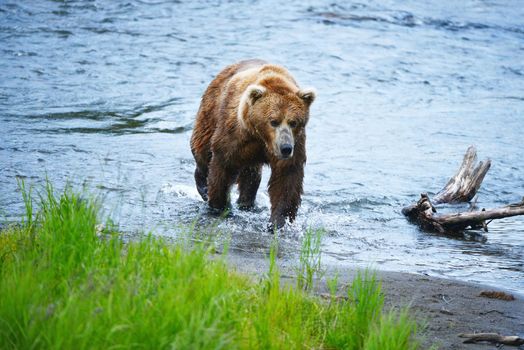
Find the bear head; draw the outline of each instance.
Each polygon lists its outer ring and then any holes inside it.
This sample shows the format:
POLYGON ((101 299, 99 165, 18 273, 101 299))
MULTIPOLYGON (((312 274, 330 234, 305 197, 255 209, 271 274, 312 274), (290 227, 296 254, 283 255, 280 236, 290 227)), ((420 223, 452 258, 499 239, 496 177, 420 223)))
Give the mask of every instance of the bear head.
POLYGON ((293 158, 295 145, 299 139, 304 138, 306 125, 309 119, 309 108, 316 96, 314 89, 310 88, 304 89, 299 89, 293 84, 287 82, 278 84, 267 79, 258 83, 249 85, 241 96, 238 111, 238 120, 240 127, 246 128, 254 135, 264 142, 267 150, 275 157, 280 160, 293 158))

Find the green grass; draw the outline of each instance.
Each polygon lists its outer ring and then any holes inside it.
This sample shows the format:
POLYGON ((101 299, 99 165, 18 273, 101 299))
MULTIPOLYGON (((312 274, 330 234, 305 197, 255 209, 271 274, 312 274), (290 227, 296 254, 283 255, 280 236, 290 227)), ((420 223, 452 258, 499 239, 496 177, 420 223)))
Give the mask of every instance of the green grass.
MULTIPOLYGON (((210 258, 212 247, 183 240, 175 244, 149 236, 137 242, 122 243, 115 228, 108 224, 100 233, 98 207, 95 201, 67 190, 57 196, 49 184, 43 192, 34 211, 31 193, 21 184, 27 211, 21 225, 0 232, 0 349, 125 349, 129 348, 220 349, 414 349, 418 346, 414 338, 416 326, 405 311, 398 313, 382 313, 383 299, 378 281, 370 274, 359 275, 348 290, 346 299, 323 300, 298 288, 282 286, 276 260, 276 244, 272 247, 269 273, 258 281, 230 270, 222 258, 210 258)), ((312 272, 316 269, 316 260, 312 258, 310 270, 304 269, 305 279, 300 286, 310 285, 312 272)), ((303 254, 305 265, 308 258, 316 255, 303 254)), ((309 248, 317 246, 313 240, 309 248)), ((336 288, 336 280, 330 288, 336 288)))
POLYGON ((308 229, 305 233, 302 242, 302 246, 299 257, 299 265, 297 269, 297 288, 307 290, 313 288, 314 281, 321 279, 323 272, 321 265, 321 241, 324 233, 323 230, 315 230, 308 229))

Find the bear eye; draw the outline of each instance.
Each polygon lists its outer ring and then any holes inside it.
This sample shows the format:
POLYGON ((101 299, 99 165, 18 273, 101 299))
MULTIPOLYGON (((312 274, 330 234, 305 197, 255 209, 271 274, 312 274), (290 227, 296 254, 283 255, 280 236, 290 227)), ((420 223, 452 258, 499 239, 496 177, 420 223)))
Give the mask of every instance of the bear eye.
POLYGON ((279 125, 279 121, 275 120, 271 120, 270 123, 271 126, 273 127, 277 127, 279 125))
POLYGON ((294 121, 290 121, 288 124, 291 128, 295 128, 297 126, 297 122, 293 120, 294 121))

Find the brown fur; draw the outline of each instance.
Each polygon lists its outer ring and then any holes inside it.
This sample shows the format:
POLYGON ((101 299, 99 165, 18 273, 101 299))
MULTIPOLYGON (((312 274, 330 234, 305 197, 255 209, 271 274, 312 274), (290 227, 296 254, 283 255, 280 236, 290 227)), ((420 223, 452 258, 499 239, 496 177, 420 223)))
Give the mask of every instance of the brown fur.
POLYGON ((191 140, 191 149, 196 161, 195 177, 197 188, 203 199, 208 201, 210 207, 221 210, 227 206, 230 188, 237 181, 240 193, 238 203, 241 208, 249 208, 253 206, 261 178, 262 164, 269 164, 272 172, 269 182, 269 193, 271 204, 271 223, 279 228, 284 224, 286 218, 293 221, 300 206, 306 157, 305 143, 306 139, 305 128, 309 118, 309 107, 315 96, 313 92, 299 89, 294 79, 285 68, 267 63, 260 60, 247 60, 226 67, 209 85, 202 98, 191 140), (290 140, 294 141, 291 155, 284 154, 282 147, 292 143, 290 140), (279 126, 271 125, 271 121, 279 126))

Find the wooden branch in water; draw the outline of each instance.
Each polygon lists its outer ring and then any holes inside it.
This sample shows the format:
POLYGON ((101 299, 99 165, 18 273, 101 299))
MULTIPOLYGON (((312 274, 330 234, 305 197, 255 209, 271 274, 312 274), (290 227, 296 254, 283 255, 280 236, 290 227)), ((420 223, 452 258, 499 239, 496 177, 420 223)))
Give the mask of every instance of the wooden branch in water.
POLYGON ((524 197, 521 202, 498 208, 488 210, 463 212, 452 214, 437 215, 437 210, 434 204, 445 203, 453 203, 468 202, 473 198, 480 187, 483 180, 490 167, 491 163, 489 159, 483 162, 477 163, 476 149, 470 145, 465 155, 462 164, 456 174, 451 178, 443 189, 435 196, 432 202, 427 194, 421 194, 421 197, 416 204, 403 208, 402 213, 411 221, 419 225, 423 230, 445 234, 452 234, 461 233, 467 228, 482 228, 487 231, 488 220, 498 219, 511 216, 524 215, 524 197))
POLYGON ((519 346, 524 344, 524 339, 517 336, 503 336, 496 333, 474 333, 470 334, 459 334, 458 336, 462 338, 467 338, 463 343, 468 343, 487 342, 506 345, 513 346, 519 346))
POLYGON ((464 212, 453 214, 436 215, 436 209, 430 200, 427 194, 422 194, 417 204, 402 209, 402 213, 412 221, 420 225, 423 230, 442 233, 454 233, 461 232, 469 227, 474 228, 478 228, 483 227, 487 232, 487 225, 486 221, 496 219, 520 215, 524 215, 524 197, 521 202, 494 209, 471 212, 464 212))
POLYGON ((488 159, 483 162, 479 162, 477 166, 477 153, 474 146, 470 146, 466 152, 462 164, 455 175, 451 178, 443 189, 434 196, 433 201, 434 204, 447 203, 453 203, 468 202, 473 198, 480 187, 483 180, 491 165, 491 161, 488 159))

